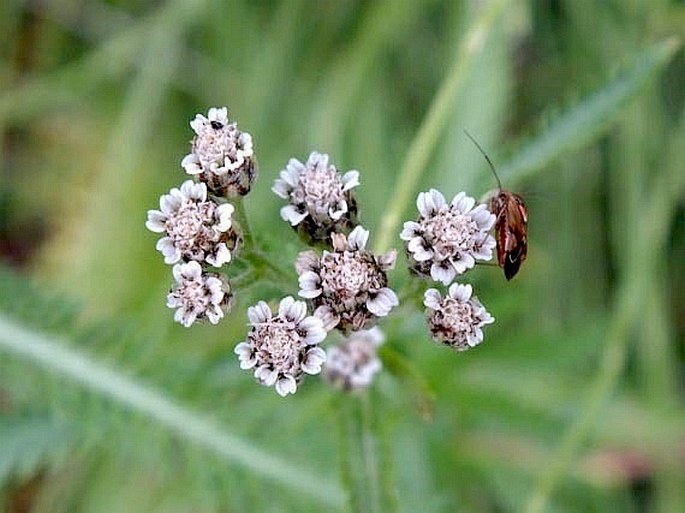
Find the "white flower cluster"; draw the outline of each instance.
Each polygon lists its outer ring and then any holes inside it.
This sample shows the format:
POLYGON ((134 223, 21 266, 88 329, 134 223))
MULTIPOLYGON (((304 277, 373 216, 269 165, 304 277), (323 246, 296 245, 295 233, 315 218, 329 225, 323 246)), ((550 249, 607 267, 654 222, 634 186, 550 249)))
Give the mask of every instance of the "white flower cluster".
POLYGON ((196 134, 191 153, 183 159, 182 165, 188 173, 195 176, 199 181, 187 180, 160 197, 160 210, 148 210, 146 227, 156 233, 163 234, 156 247, 163 254, 165 263, 174 265, 172 272, 176 282, 167 297, 167 306, 176 309, 175 320, 188 328, 196 321, 206 320, 215 325, 230 308, 232 300, 231 288, 227 279, 206 268, 220 268, 232 260, 242 241, 239 229, 233 218, 235 207, 227 199, 247 193, 254 179, 256 166, 251 136, 237 129, 237 125, 228 121, 227 108, 210 108, 207 117, 198 114, 190 124, 196 134))
POLYGON ((317 315, 307 316, 307 305, 288 296, 280 301, 278 311, 275 315, 265 302, 261 301, 247 310, 251 327, 246 340, 237 345, 234 351, 238 355, 241 369, 254 369, 254 377, 264 386, 274 386, 277 393, 282 396, 295 393, 302 377, 305 373, 310 375, 319 374, 322 364, 326 359, 326 353, 318 345, 326 338, 327 332, 324 328, 322 320, 317 315))
POLYGON ((495 223, 495 217, 483 203, 475 206, 475 199, 460 191, 448 205, 442 193, 434 189, 418 194, 417 205, 420 215, 417 221, 406 221, 399 237, 407 242, 406 247, 412 270, 423 276, 427 276, 446 285, 475 265, 476 260, 489 261, 492 257, 496 242, 490 231, 495 223))
POLYGON ((453 283, 457 276, 463 275, 479 261, 490 261, 497 242, 490 232, 495 224, 496 218, 484 203, 476 205, 476 200, 462 192, 458 193, 449 204, 438 190, 432 189, 427 192, 419 193, 416 204, 419 212, 418 220, 405 222, 400 237, 404 241, 410 270, 416 274, 450 287, 444 299, 438 290, 433 288, 426 290, 424 298, 428 325, 432 338, 462 352, 480 343, 483 338, 482 327, 495 321, 476 297, 472 295, 472 286, 453 283))
POLYGON ((301 252, 296 262, 300 287, 299 296, 310 300, 321 317, 327 320, 327 327, 331 329, 335 327, 344 332, 360 330, 375 323, 378 318, 387 316, 391 309, 399 304, 398 299, 394 291, 387 286, 388 282, 386 271, 394 267, 397 254, 394 250, 378 257, 365 248, 370 233, 361 226, 357 226, 348 236, 336 233, 332 235, 333 251, 324 250, 320 257, 315 251, 301 252))
POLYGON ((385 336, 378 326, 369 329, 353 332, 338 345, 327 350, 327 358, 324 376, 332 385, 345 391, 352 391, 367 388, 372 382, 374 377, 382 368, 382 363, 378 356, 378 347, 384 342, 385 336))
POLYGON ((302 236, 310 242, 327 241, 332 233, 350 229, 355 223, 357 207, 351 190, 359 184, 359 172, 354 169, 341 175, 335 166, 329 163, 329 155, 316 152, 312 152, 305 164, 294 158, 290 159, 285 169, 280 172, 280 178, 275 181, 272 191, 281 198, 288 200, 288 204, 281 209, 281 217, 295 228, 299 228, 302 236))
MULTIPOLYGON (((330 385, 347 392, 367 388, 382 368, 379 349, 385 338, 377 323, 399 305, 399 298, 389 285, 388 272, 394 268, 397 256, 395 249, 379 255, 367 248, 370 232, 357 223, 357 203, 352 190, 360 184, 358 171, 339 172, 325 153, 312 152, 305 164, 292 157, 273 184, 272 191, 287 202, 280 214, 313 249, 300 251, 295 263, 301 301, 286 295, 275 308, 262 299, 248 309, 249 330, 244 340, 233 348, 242 369, 251 371, 259 384, 273 388, 281 397, 296 393, 306 375, 323 374, 330 385), (322 344, 330 331, 337 330, 340 343, 324 350, 322 344)), ((174 320, 186 327, 202 320, 216 325, 230 310, 233 296, 229 280, 216 272, 233 261, 243 241, 233 216, 237 208, 230 201, 250 192, 257 170, 252 137, 228 119, 227 108, 210 108, 206 117, 198 113, 190 124, 194 132, 191 151, 180 164, 193 177, 160 197, 159 210, 149 210, 146 228, 161 235, 156 246, 172 269, 174 284, 167 297, 167 306, 175 310, 174 320)), ((433 189, 417 196, 418 220, 406 222, 400 236, 404 241, 409 268, 415 274, 450 287, 444 296, 436 287, 424 292, 426 316, 432 338, 461 352, 483 341, 483 327, 495 321, 473 293, 472 287, 454 282, 478 262, 491 260, 496 243, 490 232, 496 222, 494 214, 461 191, 449 204, 441 193, 433 189)), ((247 248, 246 257, 259 276, 259 261, 272 272, 275 268, 257 248, 247 248)))
MULTIPOLYGON (((306 318, 305 304, 286 297, 281 303, 277 320, 262 301, 249 312, 252 329, 247 340, 236 347, 242 368, 255 369, 255 376, 263 385, 276 385, 276 391, 282 395, 294 392, 303 374, 316 374, 325 360, 325 354, 314 350, 283 326, 281 311, 298 305, 296 318, 307 324, 316 321, 317 329, 323 330, 320 342, 328 331, 336 329, 344 335, 343 343, 328 350, 330 366, 326 372, 327 380, 346 391, 368 386, 381 366, 375 350, 384 337, 375 324, 399 304, 398 297, 388 285, 387 272, 394 267, 397 252, 393 250, 378 256, 366 248, 370 232, 356 224, 357 206, 352 190, 359 185, 359 172, 355 170, 339 173, 326 154, 312 152, 305 164, 292 157, 271 190, 289 203, 281 208, 281 218, 295 228, 307 243, 327 246, 320 252, 313 250, 300 252, 295 265, 300 286, 299 297, 306 299, 314 314, 306 318), (314 364, 309 365, 309 353, 303 355, 302 350, 311 352, 314 364)), ((300 326, 299 337, 307 337, 300 326)))
POLYGON ((188 180, 183 183, 180 188, 172 188, 170 192, 160 197, 160 210, 149 210, 146 227, 153 232, 166 234, 157 242, 157 248, 164 256, 165 264, 175 264, 182 260, 189 261, 205 262, 215 267, 220 267, 231 260, 231 252, 237 245, 238 237, 233 227, 234 206, 228 203, 218 204, 214 201, 208 199, 206 185, 188 180))
POLYGON ((450 346, 459 351, 464 351, 479 344, 483 339, 482 326, 493 323, 494 319, 476 297, 472 295, 472 285, 462 285, 455 283, 449 287, 448 294, 443 298, 437 289, 428 289, 424 296, 424 304, 427 308, 427 317, 429 328, 433 338, 450 346))
POLYGON ((200 180, 206 184, 212 193, 222 197, 244 196, 249 192, 256 177, 257 169, 252 139, 251 135, 238 129, 237 124, 229 122, 227 108, 210 108, 206 117, 198 113, 190 125, 196 134, 192 142, 192 152, 183 158, 181 164, 188 174, 198 176, 200 180))
POLYGON ((172 272, 177 284, 167 296, 167 307, 176 309, 174 320, 189 328, 196 320, 206 319, 213 324, 217 324, 224 315, 224 311, 229 305, 230 297, 230 287, 227 281, 213 273, 203 273, 201 266, 195 261, 175 265, 172 272))

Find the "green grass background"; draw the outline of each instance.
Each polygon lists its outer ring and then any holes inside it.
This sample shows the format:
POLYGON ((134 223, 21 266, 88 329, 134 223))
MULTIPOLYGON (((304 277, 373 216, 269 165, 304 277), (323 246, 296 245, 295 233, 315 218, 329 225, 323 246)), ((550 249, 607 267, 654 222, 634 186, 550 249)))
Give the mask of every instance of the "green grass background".
MULTIPOLYGON (((0 247, 4 264, 0 277, 0 512, 360 512, 685 512, 685 421, 683 367, 685 355, 685 63, 685 3, 680 0, 424 0, 144 1, 55 0, 40 3, 9 0, 0 4, 0 141, 0 247), (419 303, 411 298, 383 326, 389 337, 383 349, 384 372, 367 394, 344 398, 314 376, 287 400, 256 384, 231 352, 246 332, 245 308, 262 298, 276 299, 298 291, 292 260, 303 247, 278 214, 281 203, 269 189, 290 156, 304 160, 313 149, 328 153, 340 170, 359 169, 361 218, 376 248, 399 247, 400 221, 414 217, 417 192, 434 186, 450 197, 463 189, 477 197, 495 185, 484 161, 461 130, 472 132, 495 160, 505 185, 525 197, 530 209, 529 257, 519 275, 509 284, 495 268, 478 268, 466 276, 496 319, 479 348, 460 355, 429 341, 419 303), (236 291, 236 308, 218 327, 176 325, 163 301, 172 278, 143 222, 162 194, 185 179, 179 160, 188 152, 193 114, 222 105, 254 138, 261 174, 245 204, 258 245, 285 270, 280 280, 258 280, 236 291)), ((396 290, 409 290, 402 259, 390 279, 396 290)), ((236 261, 227 274, 236 277, 246 266, 236 261)))

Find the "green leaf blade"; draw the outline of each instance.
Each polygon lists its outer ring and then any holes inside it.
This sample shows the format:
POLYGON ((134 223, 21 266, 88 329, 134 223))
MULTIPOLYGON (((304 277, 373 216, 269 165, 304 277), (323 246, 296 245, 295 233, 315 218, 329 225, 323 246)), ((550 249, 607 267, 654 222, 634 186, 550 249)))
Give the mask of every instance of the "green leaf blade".
POLYGON ((577 149, 594 140, 612 126, 622 108, 633 98, 639 94, 643 87, 658 75, 670 61, 680 46, 680 39, 673 37, 655 44, 638 55, 631 64, 620 72, 602 88, 591 94, 549 124, 541 133, 524 144, 507 163, 499 168, 499 173, 505 184, 522 180, 545 168, 566 153, 577 149))

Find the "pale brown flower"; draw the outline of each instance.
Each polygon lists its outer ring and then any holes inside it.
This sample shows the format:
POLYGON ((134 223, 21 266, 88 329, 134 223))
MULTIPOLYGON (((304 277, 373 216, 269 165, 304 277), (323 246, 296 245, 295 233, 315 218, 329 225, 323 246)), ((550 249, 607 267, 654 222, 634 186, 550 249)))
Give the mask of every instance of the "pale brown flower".
POLYGON ((394 266, 397 253, 393 250, 383 255, 376 255, 365 248, 370 233, 358 225, 348 236, 341 234, 332 234, 333 252, 326 251, 320 256, 313 251, 300 252, 296 264, 300 287, 299 295, 310 300, 319 314, 324 318, 328 329, 335 327, 343 331, 359 330, 374 324, 378 318, 386 316, 394 306, 398 306, 398 299, 393 290, 388 287, 387 271, 394 266))

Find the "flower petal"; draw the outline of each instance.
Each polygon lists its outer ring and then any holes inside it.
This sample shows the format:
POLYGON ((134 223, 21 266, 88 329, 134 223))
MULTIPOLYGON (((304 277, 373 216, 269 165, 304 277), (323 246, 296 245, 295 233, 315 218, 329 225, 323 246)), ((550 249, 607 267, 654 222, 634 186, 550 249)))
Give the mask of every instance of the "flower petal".
POLYGON ((166 224, 167 216, 160 211, 156 210, 148 210, 147 214, 148 218, 145 224, 146 228, 156 233, 161 233, 166 231, 166 224))
POLYGON ((301 222, 308 216, 308 212, 301 212, 293 205, 287 205, 281 208, 280 213, 282 219, 289 222, 292 226, 296 226, 301 222))
POLYGON ((299 325, 299 328, 305 332, 304 341, 305 345, 315 345, 321 343, 327 337, 327 332, 324 328, 323 322, 321 318, 315 316, 311 316, 302 320, 299 325))
POLYGON ((156 244, 156 249, 162 253, 164 257, 164 262, 167 264, 174 264, 178 262, 181 258, 181 252, 176 246, 173 241, 170 237, 162 237, 156 244))
POLYGON ((340 321, 340 317, 336 315, 330 307, 325 305, 321 305, 315 310, 313 315, 317 317, 322 320, 323 327, 326 331, 330 331, 338 325, 340 321))
POLYGON ((420 237, 416 237, 410 241, 407 245, 407 250, 411 253, 413 258, 418 262, 426 261, 431 259, 434 255, 433 251, 426 247, 426 243, 424 239, 420 237))
POLYGON ((291 158, 288 163, 285 169, 280 172, 281 179, 285 182, 292 188, 298 186, 300 174, 305 170, 305 166, 298 160, 294 158, 291 158))
POLYGON ((431 278, 435 281, 439 281, 445 285, 449 285, 454 279, 457 273, 453 266, 448 264, 449 262, 444 261, 442 262, 436 262, 432 264, 430 271, 431 278))
POLYGON ((215 211, 215 217, 218 221, 214 227, 221 232, 226 232, 231 228, 232 224, 232 217, 235 209, 233 205, 229 203, 225 203, 218 206, 215 211))
POLYGON ((380 269, 384 271, 390 270, 394 268, 397 256, 397 251, 393 249, 377 257, 377 259, 380 269))
POLYGON ((324 350, 319 347, 315 347, 308 349, 300 368, 306 373, 312 375, 320 374, 322 365, 326 360, 326 354, 324 350))
POLYGON ((426 290, 424 294, 424 300, 423 302, 426 307, 436 310, 441 307, 442 298, 440 293, 437 289, 431 288, 426 290))
POLYGON ((408 221, 404 223, 402 232, 400 233, 400 237, 402 240, 409 241, 421 233, 422 229, 420 224, 416 222, 412 221, 408 221))
POLYGON ((386 316, 394 306, 398 306, 399 302, 395 292, 391 289, 386 287, 378 291, 377 295, 366 302, 366 306, 371 313, 379 317, 386 316))
POLYGON ((217 245, 214 254, 207 255, 205 259, 207 262, 215 267, 220 267, 226 263, 229 263, 231 260, 231 253, 226 244, 222 242, 217 245))
POLYGON ((464 302, 468 301, 471 297, 472 293, 472 288, 470 284, 465 284, 465 285, 454 283, 448 288, 448 293, 450 297, 459 301, 464 302))
POLYGON ((316 272, 318 269, 320 263, 320 259, 316 252, 312 250, 308 250, 299 253, 295 263, 295 268, 298 274, 302 274, 308 271, 316 272))
POLYGON ((283 397, 287 396, 289 394, 294 394, 297 389, 297 385, 296 381, 292 376, 288 375, 283 375, 275 384, 275 388, 278 394, 283 397))
POLYGON ((276 179, 271 189, 275 194, 284 199, 288 199, 292 188, 285 180, 280 179, 276 179))
POLYGON ((267 365, 262 365, 256 369, 254 373, 254 376, 261 381, 264 385, 269 386, 273 386, 276 381, 278 376, 278 372, 267 365))
POLYGON ((247 314, 251 324, 255 326, 259 324, 264 323, 270 320, 273 316, 272 312, 267 303, 263 301, 259 301, 256 305, 248 308, 247 314))
POLYGON ((322 293, 321 284, 321 279, 319 275, 311 271, 307 271, 300 275, 299 275, 298 279, 300 290, 298 294, 302 297, 310 299, 317 297, 322 293))
POLYGON ((369 237, 369 231, 364 229, 361 225, 357 225, 348 236, 347 245, 350 250, 359 250, 365 248, 369 237))
POLYGON ((344 185, 342 190, 345 191, 352 189, 360 184, 359 177, 359 172, 356 170, 351 170, 347 172, 342 176, 342 181, 344 185))

